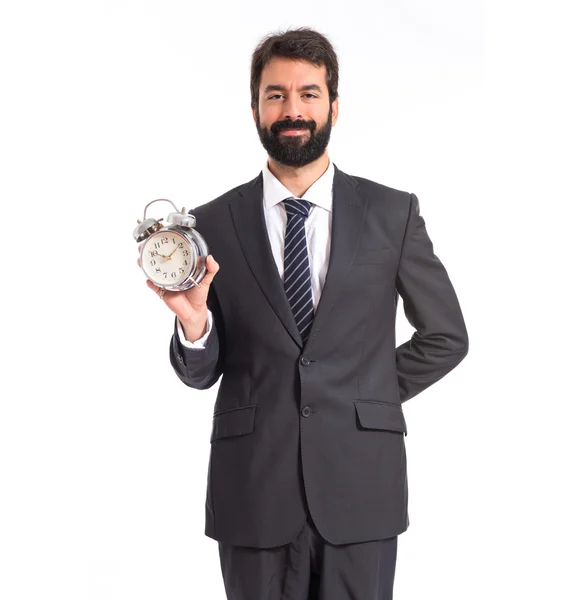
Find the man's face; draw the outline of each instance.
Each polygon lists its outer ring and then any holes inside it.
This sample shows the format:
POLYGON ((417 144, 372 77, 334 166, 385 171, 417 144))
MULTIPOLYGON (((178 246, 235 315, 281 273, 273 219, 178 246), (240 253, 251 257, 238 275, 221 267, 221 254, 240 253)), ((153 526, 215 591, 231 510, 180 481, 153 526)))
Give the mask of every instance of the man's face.
POLYGON ((325 66, 318 67, 308 62, 275 57, 262 70, 257 109, 253 110, 254 121, 262 144, 271 158, 280 164, 296 167, 301 167, 314 161, 323 155, 329 142, 331 130, 337 119, 338 113, 338 102, 337 98, 330 106, 325 66))

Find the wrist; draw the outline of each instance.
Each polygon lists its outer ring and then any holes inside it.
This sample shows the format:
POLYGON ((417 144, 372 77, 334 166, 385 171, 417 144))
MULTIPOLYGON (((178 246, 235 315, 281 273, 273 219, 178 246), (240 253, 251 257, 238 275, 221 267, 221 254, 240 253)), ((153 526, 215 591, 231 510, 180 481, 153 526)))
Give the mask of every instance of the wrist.
POLYGON ((190 342, 194 342, 203 337, 206 331, 208 319, 208 312, 206 308, 205 310, 195 314, 188 318, 183 320, 179 319, 181 323, 185 337, 190 342))

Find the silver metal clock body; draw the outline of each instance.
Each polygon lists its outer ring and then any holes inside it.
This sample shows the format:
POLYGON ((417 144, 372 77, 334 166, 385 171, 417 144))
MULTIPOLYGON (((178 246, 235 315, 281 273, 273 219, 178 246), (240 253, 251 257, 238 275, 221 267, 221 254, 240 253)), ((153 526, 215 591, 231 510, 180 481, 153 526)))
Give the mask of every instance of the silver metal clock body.
POLYGON ((159 222, 163 219, 151 219, 138 220, 139 225, 132 234, 135 240, 143 243, 140 257, 141 267, 147 278, 159 287, 168 291, 183 291, 199 284, 206 272, 206 258, 209 252, 207 244, 203 237, 194 229, 196 222, 195 216, 186 213, 184 207, 181 212, 170 213, 168 217, 168 224, 164 226, 159 222))

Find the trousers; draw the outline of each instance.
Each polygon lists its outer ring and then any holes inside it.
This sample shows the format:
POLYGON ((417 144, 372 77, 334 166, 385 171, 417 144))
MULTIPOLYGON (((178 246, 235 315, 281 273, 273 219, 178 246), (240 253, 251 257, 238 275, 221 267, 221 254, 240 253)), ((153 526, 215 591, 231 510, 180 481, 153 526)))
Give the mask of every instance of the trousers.
POLYGON ((239 546, 219 542, 219 555, 227 600, 392 600, 397 552, 397 536, 379 540, 341 545, 329 544, 318 532, 309 514, 303 528, 291 543, 273 548, 258 548, 239 546))

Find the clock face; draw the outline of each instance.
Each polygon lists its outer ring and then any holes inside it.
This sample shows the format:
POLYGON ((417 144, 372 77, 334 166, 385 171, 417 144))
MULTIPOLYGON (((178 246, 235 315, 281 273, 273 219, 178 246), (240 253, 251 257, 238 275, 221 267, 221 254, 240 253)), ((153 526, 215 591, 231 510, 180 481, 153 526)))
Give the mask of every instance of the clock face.
POLYGON ((160 286, 169 286, 181 284, 191 273, 195 260, 191 243, 181 234, 171 231, 153 233, 146 241, 142 249, 141 263, 146 276, 154 283, 160 286))

